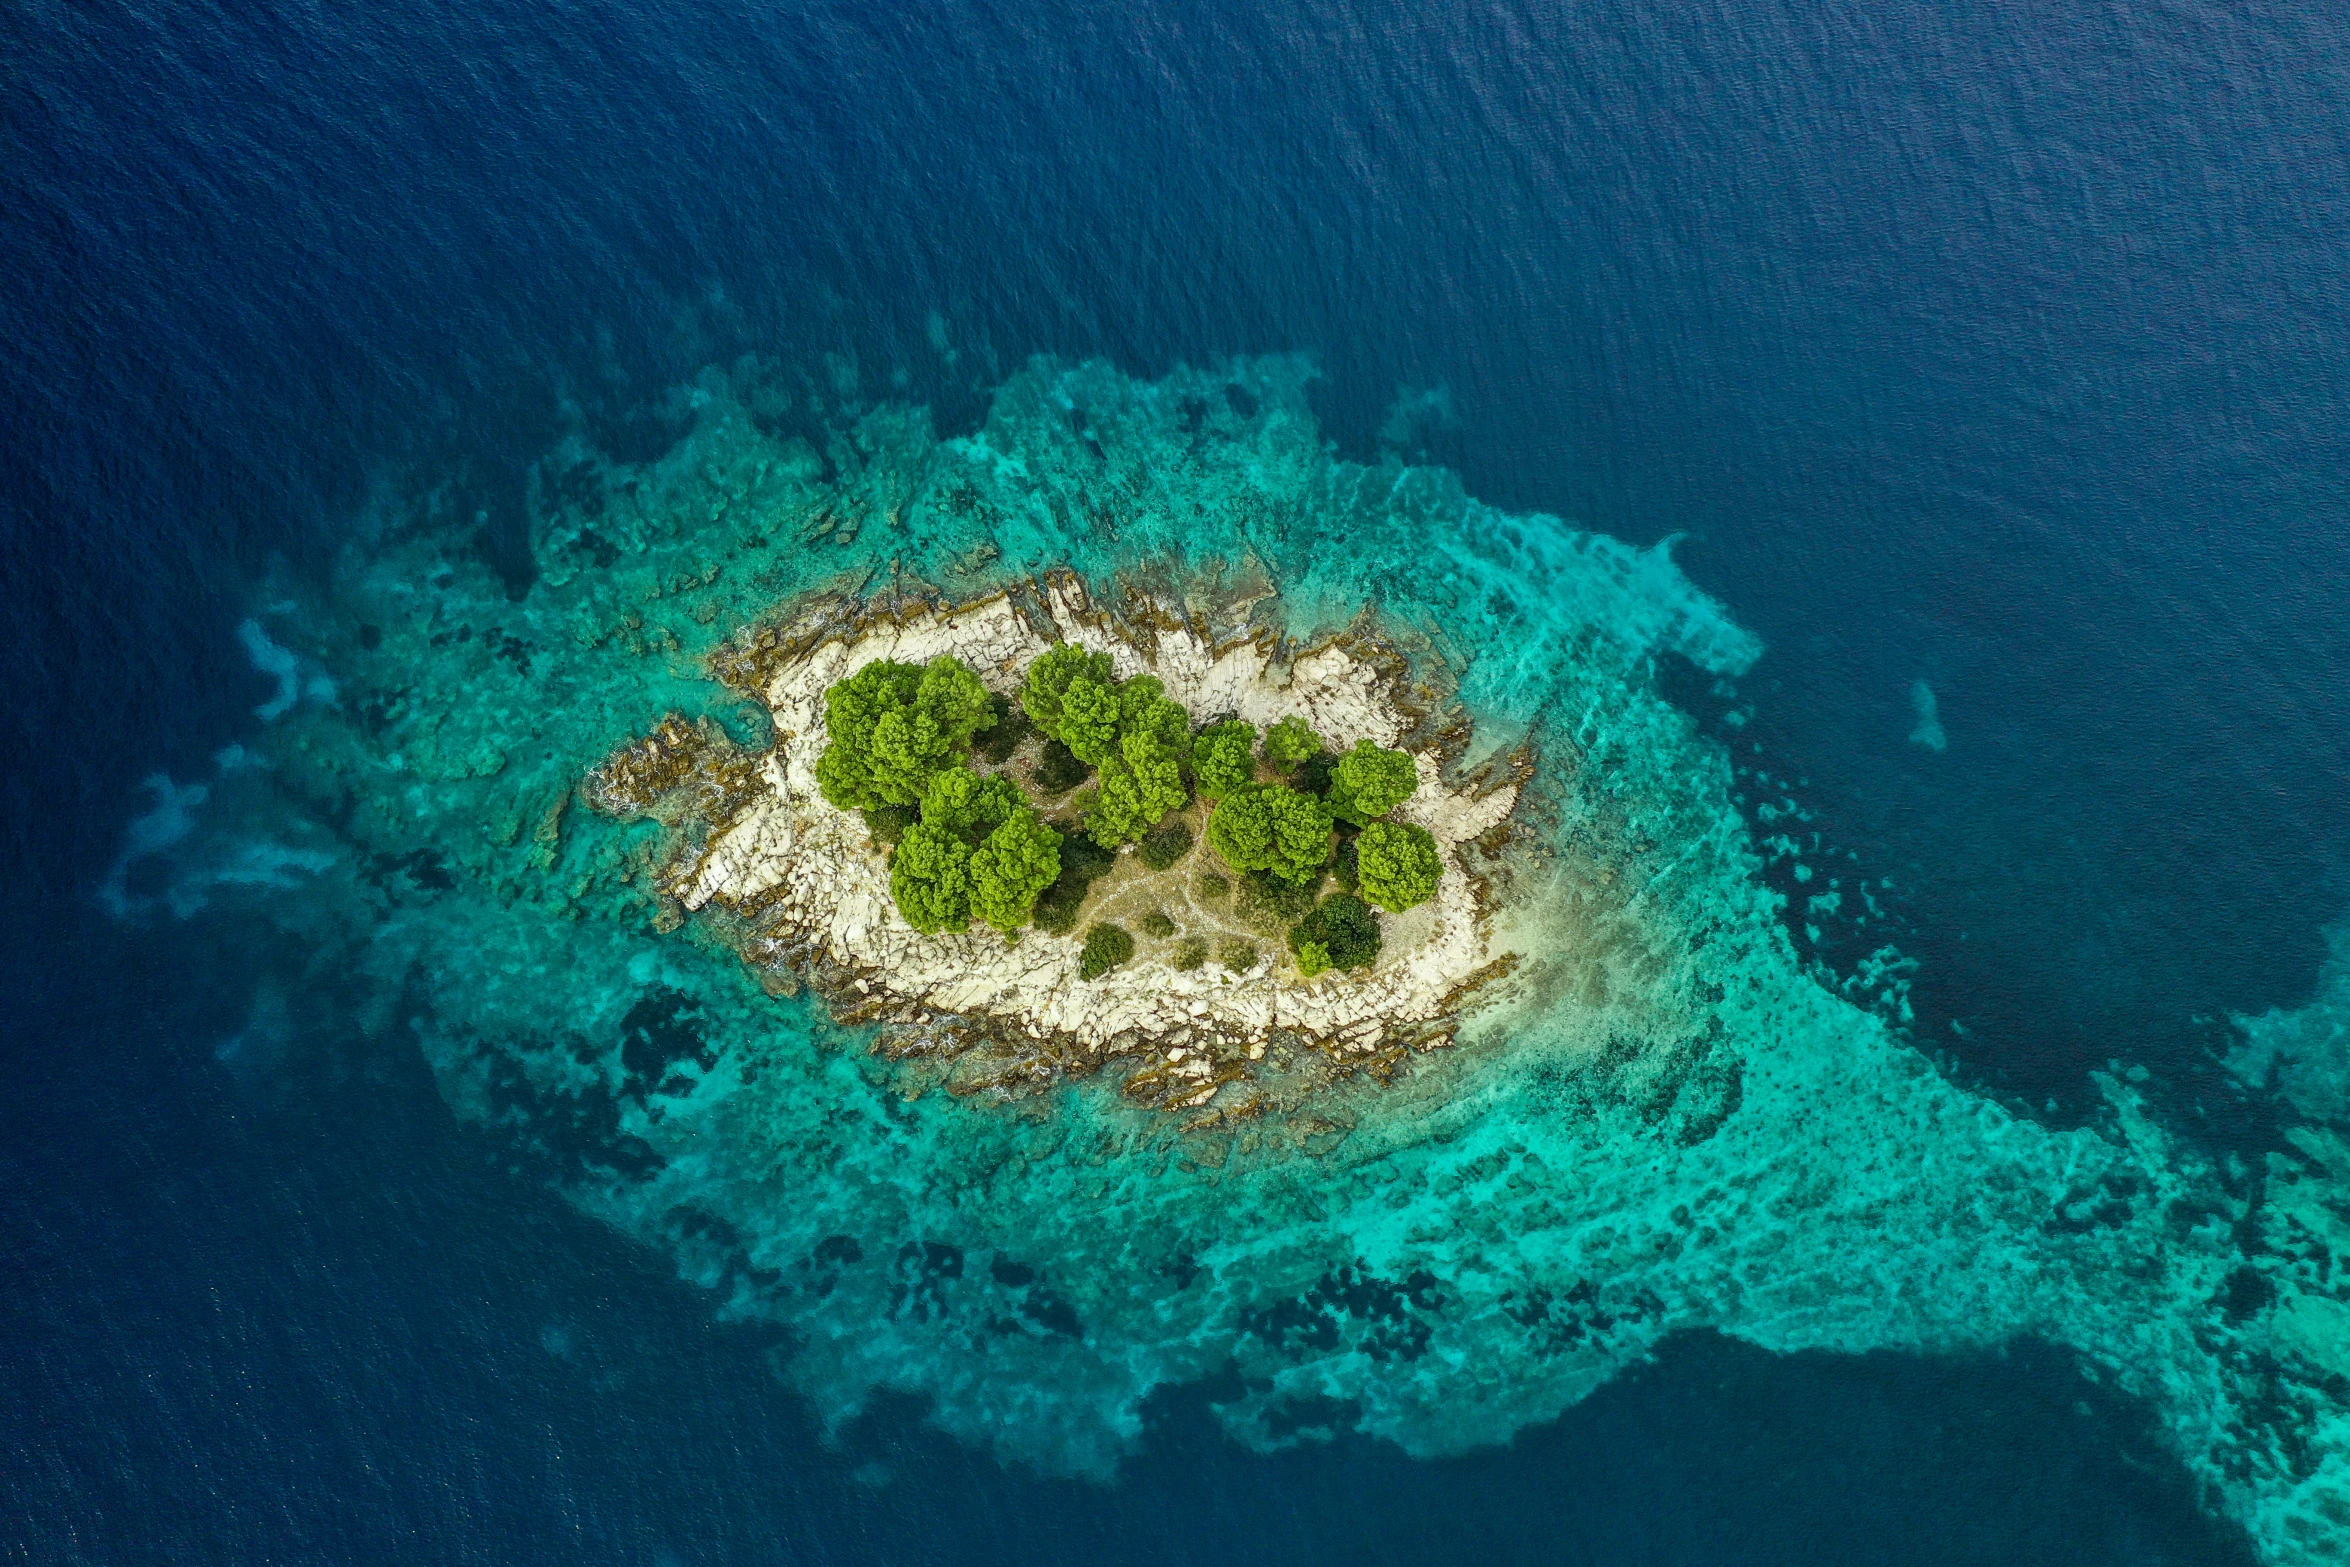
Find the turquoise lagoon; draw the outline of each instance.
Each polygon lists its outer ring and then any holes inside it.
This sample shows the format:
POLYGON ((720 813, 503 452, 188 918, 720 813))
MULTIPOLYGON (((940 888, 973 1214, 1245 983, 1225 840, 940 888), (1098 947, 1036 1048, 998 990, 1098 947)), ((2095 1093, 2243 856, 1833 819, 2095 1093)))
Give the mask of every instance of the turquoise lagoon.
POLYGON ((1796 953, 1721 746, 1659 692, 1666 660, 1732 682, 1763 649, 1655 550, 1480 505, 1448 471, 1336 457, 1306 404, 1307 364, 1275 357, 1138 381, 1105 366, 1035 363, 1000 386, 979 429, 945 438, 920 408, 870 407, 794 435, 753 367, 700 378, 691 435, 658 461, 632 467, 579 445, 558 455, 527 587, 487 571, 444 490, 387 499, 329 580, 272 584, 243 635, 276 686, 260 737, 193 784, 161 779, 105 891, 125 918, 220 921, 251 932, 272 1027, 317 1009, 420 1048, 454 1111, 520 1146, 573 1203, 668 1256, 727 1313, 784 1325, 777 1370, 837 1425, 884 1391, 916 1394, 956 1437, 1048 1472, 1112 1476, 1154 1387, 1207 1381, 1233 1437, 1263 1448, 1359 1429, 1426 1456, 1495 1443, 1570 1406, 1681 1330, 1710 1329, 1774 1350, 1965 1352, 2033 1335, 2074 1349, 2088 1373, 2148 1402, 2209 1499, 2279 1563, 2350 1557, 2350 1310, 2330 1260, 2350 1247, 2349 937, 2310 1008, 2241 1023, 2240 1072, 2277 1085, 2296 1125, 2262 1168, 2210 1157, 2163 1126, 2124 1067, 2098 1078, 2107 1112, 2087 1128, 2051 1129, 1945 1079, 1909 1033, 1898 989, 1837 980, 1796 953), (1479 754, 1526 742, 1537 759, 1512 895, 1539 912, 1541 953, 1524 986, 1395 1083, 1343 1082, 1302 1116, 1205 1128, 1128 1105, 1105 1078, 1006 1100, 954 1098, 927 1065, 887 1063, 811 999, 761 986, 713 927, 678 920, 655 893, 662 830, 607 821, 574 802, 582 773, 670 712, 714 719, 746 746, 771 744, 762 710, 709 676, 708 655, 811 591, 950 601, 1063 567, 1106 596, 1271 584, 1284 633, 1303 643, 1367 618, 1472 720, 1479 754))

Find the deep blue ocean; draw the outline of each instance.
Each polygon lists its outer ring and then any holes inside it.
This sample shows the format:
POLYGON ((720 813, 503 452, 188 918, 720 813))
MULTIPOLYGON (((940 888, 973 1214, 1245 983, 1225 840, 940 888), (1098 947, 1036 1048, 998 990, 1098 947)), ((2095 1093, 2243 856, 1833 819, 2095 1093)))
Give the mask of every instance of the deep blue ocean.
POLYGON ((1115 1490, 1001 1469, 888 1407, 831 1449, 764 1363, 767 1342, 454 1125, 419 1061, 325 1039, 238 1074, 214 1058, 250 1002, 232 953, 110 923, 91 900, 146 773, 186 774, 248 727, 265 689, 233 635, 255 576, 277 557, 315 569, 397 474, 455 475, 495 562, 522 558, 530 469, 575 404, 610 451, 648 457, 677 436, 661 393, 708 362, 853 363, 866 391, 928 402, 952 430, 1029 354, 1102 355, 1139 374, 1231 352, 1306 350, 1322 365, 1317 406, 1343 451, 1368 456, 1399 393, 1444 392, 1403 439, 1487 499, 1647 542, 1678 532, 1682 566, 1770 648, 1736 695, 1686 694, 1754 762, 1893 895, 1923 1036, 1964 1076, 2054 1119, 2082 1112, 2088 1070, 2118 1056, 2152 1064, 2177 1116, 2221 1147, 2255 1148, 2264 1130, 2212 1081, 2226 1014, 2301 1002, 2350 884, 2350 15, 2327 5, 1364 3, 688 4, 25 4, 0 17, 0 809, 7 856, 0 1124, 0 1562, 2136 1563, 2242 1561, 2133 1409, 2030 1345, 1991 1361, 1787 1358, 1697 1338, 1504 1451, 1426 1465, 1361 1439, 1265 1459, 1225 1443, 1190 1392, 1166 1397, 1145 1456, 1115 1490), (1936 692, 1947 750, 1909 743, 1916 681, 1936 692))

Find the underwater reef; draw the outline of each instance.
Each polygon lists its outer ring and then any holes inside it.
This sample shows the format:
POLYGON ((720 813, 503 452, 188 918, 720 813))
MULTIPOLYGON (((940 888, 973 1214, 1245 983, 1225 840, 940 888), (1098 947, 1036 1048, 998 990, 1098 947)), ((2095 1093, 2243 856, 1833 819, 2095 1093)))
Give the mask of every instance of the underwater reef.
POLYGON ((873 407, 796 434, 744 371, 703 376, 689 435, 657 461, 621 464, 576 441, 543 464, 528 581, 484 566, 463 508, 433 488, 393 505, 325 580, 270 583, 248 644, 280 685, 257 736, 203 781, 160 780, 105 894, 124 919, 211 920, 245 932, 272 995, 421 1051, 455 1113, 518 1149, 574 1203, 667 1255, 729 1313, 784 1325, 778 1369, 835 1423, 884 1390, 915 1394, 959 1438, 1052 1472, 1108 1476, 1135 1442, 1153 1388, 1206 1381, 1234 1437, 1263 1448, 1358 1429, 1428 1456, 1496 1442, 1573 1404, 1680 1330, 1710 1329, 1774 1350, 1962 1352, 2032 1335, 2071 1348, 2087 1374, 2148 1402, 2216 1511, 2240 1521, 2271 1562, 2350 1558, 2350 1281, 2342 1278, 2350 1100, 2341 979, 2306 1012, 2244 1022, 2240 1074, 2276 1094, 2295 1126, 2262 1167, 2208 1156, 2161 1124, 2126 1070, 2099 1077, 2108 1112, 2089 1127, 2052 1129, 1945 1079, 1891 1011, 1863 1004, 1796 954, 1734 793, 1730 758, 1659 690, 1662 660, 1733 679, 1763 650, 1656 550, 1480 505, 1447 471, 1340 459, 1310 415, 1304 362, 1272 357, 1138 381, 1106 366, 1035 363, 1003 384, 979 429, 943 439, 920 409, 873 407), (1452 767, 1510 772, 1512 843, 1495 861, 1496 934, 1530 959, 1449 1043, 1379 1072, 1343 1052, 1320 1057, 1314 1090, 1238 1117, 1169 1114, 1123 1087, 1140 1060, 1007 1082, 955 1076, 963 1056, 887 1048, 893 1027, 745 958, 749 916, 676 895, 681 838, 737 816, 778 738, 769 706, 726 679, 728 659, 815 595, 906 618, 988 600, 1062 573, 1095 604, 1248 613, 1292 649, 1374 637, 1426 703, 1467 720, 1452 767), (724 764, 688 767, 692 809, 624 817, 595 808, 587 782, 608 757, 670 726, 724 764))

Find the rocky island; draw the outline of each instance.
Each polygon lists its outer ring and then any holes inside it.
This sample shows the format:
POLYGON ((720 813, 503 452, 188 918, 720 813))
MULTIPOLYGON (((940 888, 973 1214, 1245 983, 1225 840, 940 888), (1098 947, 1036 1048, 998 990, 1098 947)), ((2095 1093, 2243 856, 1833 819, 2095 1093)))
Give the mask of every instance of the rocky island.
POLYGON ((957 1091, 1019 1091, 1124 1062, 1126 1097, 1144 1105, 1246 1116, 1339 1070, 1390 1078, 1413 1053, 1446 1045, 1474 998, 1517 966, 1485 868, 1508 842, 1523 753, 1456 776, 1469 726, 1438 711, 1394 648, 1366 629, 1292 648, 1246 599, 1197 613, 1156 597, 1099 609, 1073 575, 1018 582, 977 601, 876 607, 830 596, 745 639, 714 662, 772 713, 775 748, 752 758, 716 730, 671 720, 591 773, 585 794, 615 816, 665 815, 685 829, 666 886, 682 911, 725 911, 736 950, 775 985, 811 980, 844 1017, 884 1023, 884 1053, 952 1057, 957 1091))

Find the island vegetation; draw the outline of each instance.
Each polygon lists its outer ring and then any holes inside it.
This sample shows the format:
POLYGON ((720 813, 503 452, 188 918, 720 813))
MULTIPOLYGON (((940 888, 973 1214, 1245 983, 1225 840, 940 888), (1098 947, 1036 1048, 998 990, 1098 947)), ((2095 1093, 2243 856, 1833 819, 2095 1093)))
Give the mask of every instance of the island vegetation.
MULTIPOLYGON (((964 930, 976 919, 1016 941, 1029 925, 1067 935, 1080 925, 1091 886, 1129 858, 1140 874, 1167 879, 1169 895, 1134 921, 1179 972, 1197 970, 1213 953, 1228 967, 1254 967, 1260 949, 1222 929, 1189 930, 1163 905, 1228 907, 1231 923, 1285 939, 1299 977, 1369 967, 1381 951, 1380 910, 1399 915, 1433 898, 1443 871, 1438 846, 1426 828, 1389 818, 1420 786, 1414 758, 1364 739, 1336 755, 1303 717, 1286 715, 1264 730, 1232 716, 1195 717, 1150 673, 1117 678, 1110 655, 1065 641, 1049 646, 1022 670, 1016 701, 991 693, 967 662, 945 653, 920 665, 879 659, 827 687, 823 695, 825 742, 814 776, 827 802, 862 815, 876 848, 887 855, 890 897, 907 924, 926 936, 964 930), (1204 834, 1189 819, 1204 810, 1204 834)), ((1093 980, 1135 958, 1134 932, 1106 920, 1086 930, 1078 973, 1093 980)))

